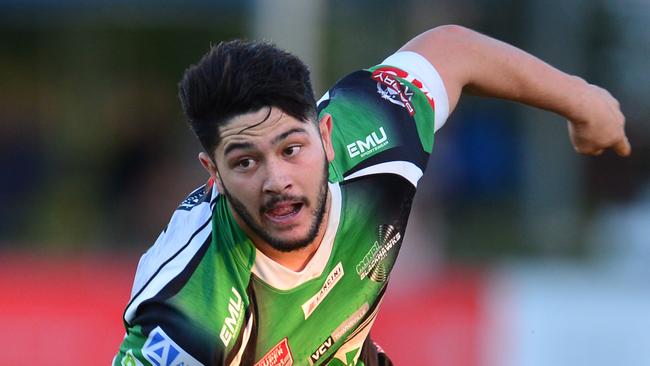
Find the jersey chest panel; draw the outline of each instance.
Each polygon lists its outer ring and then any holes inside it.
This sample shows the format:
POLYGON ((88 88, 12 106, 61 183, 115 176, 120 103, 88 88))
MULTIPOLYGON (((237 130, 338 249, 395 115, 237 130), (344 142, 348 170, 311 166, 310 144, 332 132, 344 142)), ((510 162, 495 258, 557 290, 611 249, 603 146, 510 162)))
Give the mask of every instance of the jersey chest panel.
POLYGON ((291 353, 294 365, 328 364, 334 355, 344 357, 335 352, 345 344, 345 349, 358 350, 364 337, 354 337, 359 333, 367 334, 373 321, 401 244, 412 199, 415 191, 412 185, 400 176, 392 174, 379 174, 341 184, 343 202, 342 217, 329 261, 321 276, 288 291, 277 290, 257 278, 252 277, 258 323, 258 334, 255 360, 261 360, 285 340, 291 353))

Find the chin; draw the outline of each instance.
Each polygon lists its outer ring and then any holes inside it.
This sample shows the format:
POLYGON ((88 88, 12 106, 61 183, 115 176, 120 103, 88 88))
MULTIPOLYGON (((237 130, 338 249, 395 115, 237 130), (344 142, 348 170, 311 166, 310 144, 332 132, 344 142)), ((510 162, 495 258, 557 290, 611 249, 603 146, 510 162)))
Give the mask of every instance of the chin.
POLYGON ((285 252, 289 252, 299 250, 307 247, 312 244, 315 238, 309 235, 311 233, 307 232, 305 233, 297 234, 271 235, 269 236, 267 242, 271 247, 279 251, 285 252))
POLYGON ((273 238, 276 243, 282 243, 286 246, 290 247, 294 246, 301 247, 307 246, 313 239, 309 237, 308 233, 300 233, 302 234, 282 235, 283 234, 273 236, 273 238))

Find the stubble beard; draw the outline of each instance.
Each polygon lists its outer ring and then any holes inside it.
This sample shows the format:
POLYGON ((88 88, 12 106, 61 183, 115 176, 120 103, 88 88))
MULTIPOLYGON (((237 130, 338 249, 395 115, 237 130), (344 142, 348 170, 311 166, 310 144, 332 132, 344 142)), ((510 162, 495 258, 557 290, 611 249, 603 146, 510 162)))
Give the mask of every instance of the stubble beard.
MULTIPOLYGON (((250 229, 261 239, 275 249, 282 252, 289 252, 305 248, 315 240, 323 223, 326 207, 327 198, 329 193, 328 182, 328 163, 325 159, 323 174, 318 195, 316 201, 316 210, 314 215, 308 232, 305 237, 292 240, 286 240, 273 236, 258 223, 250 212, 243 203, 233 196, 229 192, 222 183, 224 189, 224 193, 234 211, 238 214, 250 229)), ((307 197, 300 197, 284 195, 279 195, 272 198, 271 201, 293 200, 297 199, 305 203, 303 207, 310 206, 307 197)), ((260 211, 260 218, 264 214, 260 211)))

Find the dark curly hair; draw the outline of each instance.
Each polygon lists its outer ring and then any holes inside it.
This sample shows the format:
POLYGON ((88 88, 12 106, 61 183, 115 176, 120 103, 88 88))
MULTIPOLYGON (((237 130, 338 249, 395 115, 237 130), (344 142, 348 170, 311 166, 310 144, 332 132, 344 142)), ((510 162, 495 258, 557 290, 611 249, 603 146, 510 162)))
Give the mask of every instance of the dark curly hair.
POLYGON ((220 132, 219 128, 235 116, 256 111, 264 107, 274 107, 299 120, 316 122, 316 104, 307 67, 299 58, 269 43, 263 42, 235 40, 220 43, 212 47, 201 59, 198 64, 190 66, 185 72, 179 84, 179 96, 183 110, 193 131, 208 154, 212 157, 216 148, 220 141, 220 132))

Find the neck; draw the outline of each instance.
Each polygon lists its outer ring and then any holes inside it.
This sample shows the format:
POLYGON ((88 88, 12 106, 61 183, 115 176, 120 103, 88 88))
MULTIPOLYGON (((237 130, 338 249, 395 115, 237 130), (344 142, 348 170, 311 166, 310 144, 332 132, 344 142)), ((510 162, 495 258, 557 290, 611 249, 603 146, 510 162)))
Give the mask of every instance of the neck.
POLYGON ((236 221, 251 240, 256 248, 269 258, 288 269, 298 272, 304 269, 310 261, 320 246, 328 225, 331 205, 331 191, 327 196, 324 215, 316 236, 313 241, 302 248, 290 251, 281 251, 276 249, 258 236, 248 227, 234 210, 231 210, 236 221))

